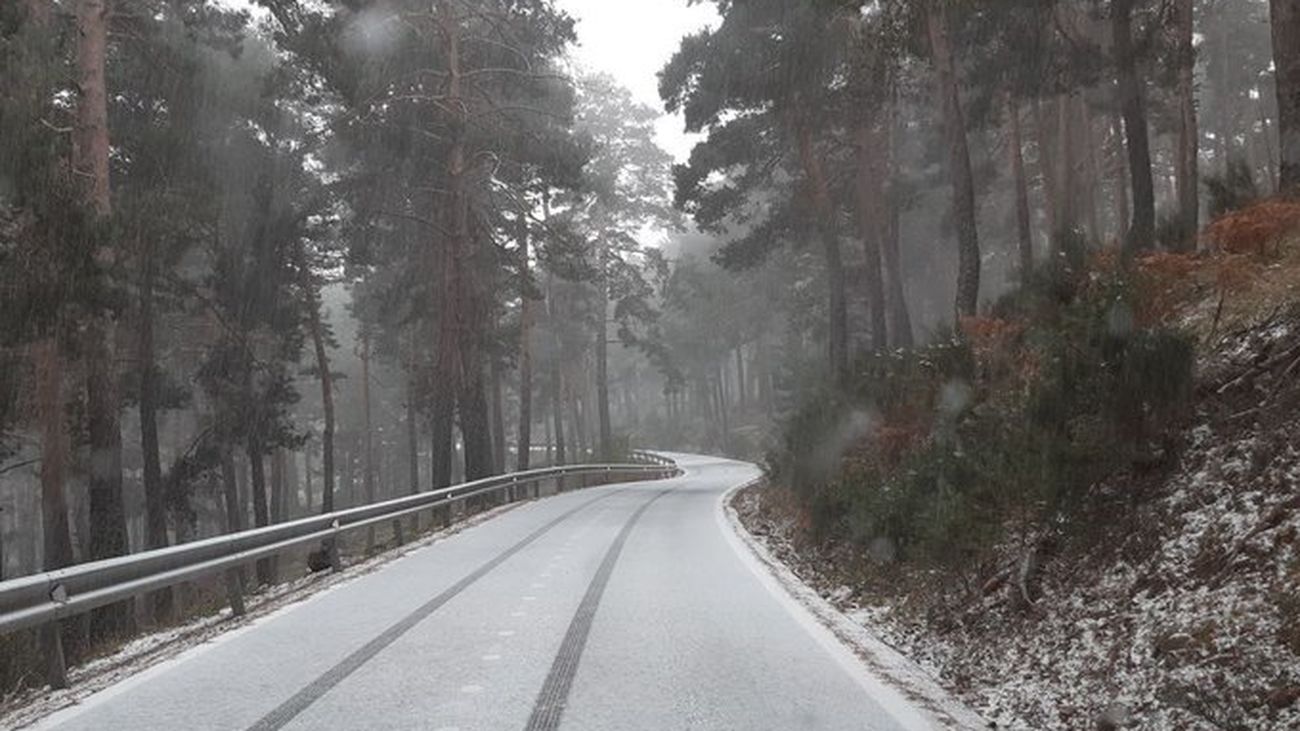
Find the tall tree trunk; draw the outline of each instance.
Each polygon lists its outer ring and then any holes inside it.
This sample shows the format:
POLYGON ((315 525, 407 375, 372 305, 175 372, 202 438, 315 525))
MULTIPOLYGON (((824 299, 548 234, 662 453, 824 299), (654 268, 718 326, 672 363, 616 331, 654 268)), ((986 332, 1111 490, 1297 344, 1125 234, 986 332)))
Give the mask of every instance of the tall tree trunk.
POLYGON ((314 285, 310 285, 312 294, 309 303, 308 322, 316 360, 316 367, 320 384, 323 412, 321 509, 323 514, 335 512, 335 415, 333 395, 333 380, 325 342, 324 327, 320 310, 321 306, 319 294, 314 285))
POLYGON ((1181 243, 1190 246, 1199 227, 1199 135, 1195 93, 1194 0, 1175 0, 1174 5, 1178 66, 1178 104, 1177 149, 1175 160, 1179 214, 1183 236, 1181 243))
POLYGON ((747 390, 745 362, 743 345, 738 345, 735 349, 736 378, 737 390, 738 407, 742 412, 747 406, 748 395, 747 390))
POLYGON ((585 419, 585 411, 580 389, 574 387, 574 383, 580 379, 570 379, 568 383, 570 411, 572 420, 572 445, 574 452, 574 462, 580 464, 588 461, 589 453, 589 442, 587 438, 587 425, 585 419))
POLYGON ((885 142, 884 134, 876 119, 859 119, 855 140, 859 226, 862 240, 865 264, 865 283, 869 320, 869 334, 872 352, 881 352, 888 347, 887 325, 881 251, 887 219, 885 186, 887 181, 882 148, 885 142))
MULTIPOLYGON (((154 249, 152 242, 143 254, 139 312, 138 357, 139 379, 138 408, 140 424, 146 520, 146 549, 156 549, 168 546, 166 514, 167 508, 160 463, 157 415, 159 380, 154 341, 154 297, 155 275, 154 249)), ((164 587, 152 593, 152 611, 155 622, 164 622, 170 619, 173 611, 173 593, 170 587, 164 587)))
MULTIPOLYGON (((221 476, 227 533, 235 533, 243 530, 242 506, 237 481, 233 452, 229 445, 223 445, 221 449, 221 476)), ((228 599, 236 616, 242 615, 244 611, 243 595, 244 591, 244 571, 242 567, 231 567, 226 573, 228 599)))
MULTIPOLYGON (((264 459, 265 455, 263 440, 258 427, 254 426, 249 429, 246 439, 245 450, 249 462, 250 472, 251 497, 253 504, 254 526, 259 528, 269 525, 269 515, 267 503, 267 490, 264 459)), ((257 582, 262 585, 270 585, 275 582, 274 567, 269 558, 258 559, 256 566, 257 582)))
POLYGON ((828 345, 830 368, 835 383, 841 385, 846 383, 849 371, 848 336, 847 286, 840 247, 836 209, 830 194, 829 183, 820 159, 814 150, 811 131, 806 124, 796 122, 794 126, 801 165, 806 178, 816 217, 816 229, 822 242, 827 273, 828 295, 828 345))
POLYGON ((1291 196, 1300 190, 1300 0, 1270 0, 1277 100, 1280 159, 1278 191, 1291 196))
MULTIPOLYGON (((63 383, 63 359, 57 335, 53 335, 31 346, 32 360, 36 377, 37 402, 42 432, 40 469, 44 571, 52 571, 72 565, 74 560, 65 490, 68 442, 65 426, 63 383)), ((64 688, 68 684, 63 641, 64 629, 56 620, 41 627, 40 640, 45 661, 46 682, 53 688, 64 688)))
POLYGON ((493 472, 498 474, 505 472, 506 458, 504 400, 500 364, 496 358, 489 358, 489 369, 491 381, 492 436, 493 472))
POLYGON ((1100 242, 1104 236, 1100 220, 1098 197, 1101 176, 1095 141, 1094 117, 1086 100, 1081 93, 1074 98, 1079 120, 1079 143, 1084 155, 1084 178, 1082 188, 1083 205, 1085 209, 1089 240, 1094 243, 1100 242))
MULTIPOLYGON (((270 466, 269 495, 269 521, 271 525, 284 521, 285 501, 285 475, 282 449, 276 448, 269 453, 266 459, 270 466)), ((279 556, 270 556, 267 560, 270 575, 274 580, 278 580, 279 572, 279 556)))
MULTIPOLYGON (((599 459, 606 461, 612 459, 613 441, 609 397, 608 368, 608 324, 609 296, 608 285, 603 279, 598 284, 600 292, 598 305, 599 315, 597 327, 596 358, 596 381, 599 440, 599 459)), ((606 271, 609 262, 602 262, 602 272, 606 271)))
POLYGON ((942 104, 949 155, 949 173, 953 190, 953 220, 957 231, 958 253, 958 271, 955 309, 958 318, 974 316, 977 312, 980 284, 981 265, 976 214, 976 204, 973 176, 964 117, 950 38, 950 30, 945 0, 931 0, 927 14, 927 27, 938 89, 942 104))
POLYGON ((563 424, 563 407, 564 403, 563 388, 563 378, 558 362, 552 366, 552 398, 551 402, 553 426, 555 441, 555 454, 554 465, 567 465, 566 445, 563 424))
POLYGON ((1075 132, 1076 122, 1073 112, 1073 93, 1058 94, 1055 101, 1057 128, 1057 147, 1056 162, 1057 166, 1058 224, 1064 233, 1075 234, 1080 231, 1079 194, 1075 132))
POLYGON ((533 300, 530 290, 531 276, 530 246, 526 215, 522 210, 517 218, 517 239, 521 254, 521 269, 524 285, 521 300, 521 308, 519 372, 519 412, 516 468, 520 471, 527 471, 530 467, 533 385, 532 337, 533 317, 533 300))
POLYGON ((1124 124, 1133 197, 1133 216, 1123 250, 1129 255, 1149 249, 1153 243, 1155 230, 1155 199, 1149 136, 1143 90, 1139 77, 1132 33, 1132 13, 1134 0, 1112 0, 1111 16, 1119 102, 1124 124))
POLYGON ((1055 242, 1062 230, 1063 218, 1059 210, 1059 195, 1058 168, 1052 142, 1052 134, 1043 102, 1037 99, 1032 105, 1040 174, 1042 181, 1042 195, 1049 242, 1055 242))
POLYGON ((407 436, 408 462, 408 493, 414 495, 419 493, 419 451, 418 438, 419 434, 416 401, 418 397, 416 390, 415 377, 412 372, 408 379, 405 403, 405 415, 407 436))
POLYGON ((1115 209, 1117 219, 1116 224, 1116 242, 1122 242, 1127 236, 1127 232, 1131 219, 1128 182, 1129 178, 1122 128, 1122 118, 1118 116, 1111 116, 1111 136, 1112 141, 1115 209))
MULTIPOLYGON (((544 429, 545 457, 547 465, 550 466, 557 464, 554 459, 554 445, 552 425, 553 421, 543 408, 542 421, 544 429)), ((543 407, 550 407, 549 402, 543 402, 543 407)))
MULTIPOLYGON (((110 311, 102 310, 92 315, 86 339, 88 437, 91 456, 89 488, 89 510, 90 520, 89 557, 94 560, 123 555, 129 550, 122 493, 122 444, 115 335, 117 317, 110 311)), ((109 169, 109 141, 105 69, 107 48, 108 0, 79 0, 76 11, 77 43, 76 61, 79 96, 73 142, 72 167, 82 186, 83 205, 93 220, 93 256, 100 277, 106 279, 116 259, 108 224, 111 215, 109 169)), ((100 638, 127 633, 132 628, 131 601, 100 608, 91 615, 92 634, 100 638)))
MULTIPOLYGON (((373 504, 376 500, 375 474, 370 379, 370 344, 369 333, 363 329, 361 333, 360 356, 362 370, 361 377, 361 392, 363 415, 363 436, 362 440, 363 460, 363 485, 366 503, 373 504)), ((367 531, 367 553, 373 552, 375 541, 375 529, 372 524, 367 531)))
POLYGON ((1019 274, 1021 282, 1027 281, 1033 269, 1033 242, 1027 180, 1024 163, 1020 104, 1013 94, 1007 93, 1006 98, 1006 111, 1008 123, 1008 148, 1013 175, 1018 239, 1018 254, 1019 274))
MULTIPOLYGON (((888 184, 886 190, 887 222, 882 243, 882 252, 888 304, 890 315, 889 328, 891 345, 896 348, 911 348, 914 342, 910 314, 906 299, 900 256, 901 222, 901 205, 898 190, 897 159, 894 152, 900 133, 896 101, 887 108, 889 136, 884 146, 888 184)), ((772 369, 764 355, 764 383, 770 388, 772 369)), ((763 401, 770 414, 775 406, 769 388, 763 401)))
POLYGON ((312 475, 312 460, 310 446, 308 445, 303 452, 304 483, 305 505, 306 514, 311 514, 314 510, 314 491, 312 475))
POLYGON ((454 395, 443 385, 434 384, 431 399, 430 435, 431 457, 431 488, 436 490, 448 486, 452 483, 454 440, 454 395))

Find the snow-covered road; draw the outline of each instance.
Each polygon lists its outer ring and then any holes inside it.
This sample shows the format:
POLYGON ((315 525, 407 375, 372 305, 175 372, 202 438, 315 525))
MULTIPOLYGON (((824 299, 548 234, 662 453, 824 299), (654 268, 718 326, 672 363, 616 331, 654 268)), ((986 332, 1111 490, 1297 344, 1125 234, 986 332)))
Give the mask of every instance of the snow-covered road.
POLYGON ((874 678, 798 605, 779 593, 721 518, 720 495, 758 475, 753 465, 675 454, 686 474, 671 480, 591 488, 529 503, 168 661, 45 720, 42 729, 717 729, 907 729, 932 727, 924 714, 874 678))

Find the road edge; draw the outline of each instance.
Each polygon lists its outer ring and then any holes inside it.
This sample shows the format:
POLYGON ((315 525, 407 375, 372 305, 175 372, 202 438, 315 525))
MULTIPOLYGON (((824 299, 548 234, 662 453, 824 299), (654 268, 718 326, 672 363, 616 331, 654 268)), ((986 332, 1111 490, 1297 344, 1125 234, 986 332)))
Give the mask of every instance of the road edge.
POLYGON ((788 566, 776 559, 759 538, 748 532, 731 503, 741 490, 761 484, 765 478, 761 477, 727 488, 715 503, 715 515, 729 544, 769 590, 775 594, 817 641, 874 697, 883 692, 900 702, 883 705, 905 728, 983 729, 990 724, 945 690, 922 668, 876 637, 866 628, 852 620, 800 579, 788 566))

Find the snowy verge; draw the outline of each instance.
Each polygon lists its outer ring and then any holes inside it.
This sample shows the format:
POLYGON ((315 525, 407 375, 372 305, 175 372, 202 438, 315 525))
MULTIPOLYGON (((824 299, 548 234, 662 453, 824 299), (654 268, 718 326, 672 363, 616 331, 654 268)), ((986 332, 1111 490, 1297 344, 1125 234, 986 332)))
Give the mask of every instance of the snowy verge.
POLYGON ((885 643, 841 611, 776 558, 764 543, 747 529, 733 505, 734 498, 743 490, 757 485, 761 479, 735 486, 722 494, 717 505, 717 514, 726 535, 737 552, 778 596, 783 596, 813 619, 817 626, 809 631, 840 660, 844 659, 835 650, 847 651, 855 668, 845 666, 848 671, 907 728, 979 729, 989 727, 989 723, 950 694, 919 666, 885 643))
POLYGON ((186 623, 135 637, 117 650, 69 670, 69 688, 56 690, 46 687, 35 688, 0 699, 0 729, 20 729, 34 725, 54 714, 82 703, 93 696, 141 675, 145 671, 178 659, 185 654, 251 628, 324 593, 344 586, 397 560, 485 522, 525 503, 521 502, 504 505, 475 514, 441 529, 349 565, 337 573, 309 574, 268 587, 246 597, 247 611, 243 617, 233 617, 228 606, 215 614, 196 618, 186 623))

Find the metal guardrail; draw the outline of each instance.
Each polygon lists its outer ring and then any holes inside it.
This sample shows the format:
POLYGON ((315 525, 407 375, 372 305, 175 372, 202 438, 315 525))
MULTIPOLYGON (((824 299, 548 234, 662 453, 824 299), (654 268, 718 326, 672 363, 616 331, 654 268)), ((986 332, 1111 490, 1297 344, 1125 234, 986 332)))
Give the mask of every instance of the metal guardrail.
POLYGON ((678 468, 672 460, 646 452, 633 452, 635 463, 559 466, 497 476, 432 491, 173 546, 78 565, 0 582, 0 635, 73 616, 145 593, 312 544, 335 545, 345 533, 483 495, 506 492, 508 503, 530 495, 538 498, 543 481, 553 480, 562 492, 565 478, 579 478, 585 487, 590 478, 599 478, 602 484, 639 479, 660 479, 677 474, 678 468))

